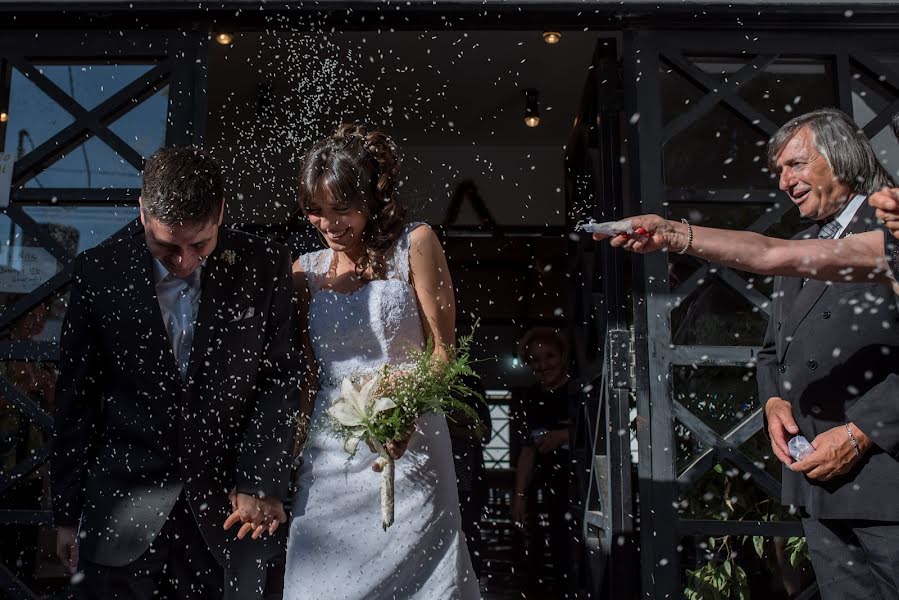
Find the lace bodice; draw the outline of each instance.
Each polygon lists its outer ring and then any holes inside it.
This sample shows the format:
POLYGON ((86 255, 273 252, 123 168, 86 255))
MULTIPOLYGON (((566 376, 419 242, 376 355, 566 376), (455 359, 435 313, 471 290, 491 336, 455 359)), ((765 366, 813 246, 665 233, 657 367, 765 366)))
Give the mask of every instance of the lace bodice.
POLYGON ((301 255, 300 262, 305 273, 311 298, 309 310, 309 331, 311 344, 322 375, 320 383, 322 387, 338 386, 344 377, 373 372, 385 364, 399 365, 407 361, 409 351, 423 349, 424 336, 414 291, 409 279, 409 247, 411 232, 423 223, 414 223, 407 227, 387 257, 387 279, 372 281, 353 293, 342 293, 321 289, 334 255, 331 249, 301 255))

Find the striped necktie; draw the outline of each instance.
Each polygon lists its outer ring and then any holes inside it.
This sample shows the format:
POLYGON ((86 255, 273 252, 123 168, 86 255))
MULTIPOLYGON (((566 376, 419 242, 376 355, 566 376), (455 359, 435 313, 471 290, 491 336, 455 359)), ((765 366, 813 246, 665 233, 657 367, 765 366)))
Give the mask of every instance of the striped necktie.
MULTIPOLYGON (((834 218, 821 227, 817 237, 819 239, 834 239, 840 228, 840 224, 838 220, 834 218)), ((809 280, 808 278, 804 278, 802 283, 803 287, 809 280)))
POLYGON ((833 239, 837 233, 840 229, 840 224, 837 219, 833 219, 824 225, 819 232, 818 239, 833 239))

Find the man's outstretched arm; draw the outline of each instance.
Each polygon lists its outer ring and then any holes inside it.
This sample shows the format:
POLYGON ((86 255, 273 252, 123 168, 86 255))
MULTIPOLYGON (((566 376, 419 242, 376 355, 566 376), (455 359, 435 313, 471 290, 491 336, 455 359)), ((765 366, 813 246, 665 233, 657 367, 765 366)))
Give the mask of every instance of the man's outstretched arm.
POLYGON ((653 215, 641 215, 626 219, 633 231, 641 230, 646 233, 623 234, 609 238, 601 234, 594 234, 594 240, 610 239, 610 245, 641 254, 662 250, 679 252, 686 248, 687 254, 729 267, 762 275, 777 275, 845 282, 869 281, 887 284, 892 283, 884 250, 884 234, 879 230, 857 234, 836 240, 785 240, 766 236, 753 232, 694 226, 653 215))

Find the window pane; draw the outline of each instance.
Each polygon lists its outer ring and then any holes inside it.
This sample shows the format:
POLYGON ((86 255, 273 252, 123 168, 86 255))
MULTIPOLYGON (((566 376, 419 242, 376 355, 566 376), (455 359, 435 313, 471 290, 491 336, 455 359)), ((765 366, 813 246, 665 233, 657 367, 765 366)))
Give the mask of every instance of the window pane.
POLYGON ((4 151, 11 152, 18 158, 47 141, 58 132, 72 123, 74 119, 71 114, 49 97, 17 70, 13 68, 12 72, 8 114, 9 118, 7 125, 4 151))
POLYGON ((511 469, 510 456, 510 407, 508 403, 511 399, 511 394, 504 390, 487 390, 486 399, 490 406, 490 410, 492 426, 492 434, 489 442, 484 448, 485 465, 487 469, 511 469))
MULTIPOLYGON (((672 343, 682 345, 741 346, 759 346, 763 343, 768 320, 767 315, 736 290, 710 275, 704 283, 672 310, 671 317, 672 343)), ((746 282, 747 290, 755 284, 746 282)))
MULTIPOLYGON (((125 161, 117 153, 89 132, 85 143, 71 150, 48 168, 24 184, 28 188, 140 188, 139 170, 125 161)), ((33 150, 73 123, 74 119, 68 111, 51 99, 37 86, 14 68, 12 75, 8 124, 4 147, 18 158, 33 150)), ((36 68, 85 109, 94 108, 151 69, 153 65, 44 65, 36 68)), ((145 158, 164 143, 168 102, 168 87, 164 86, 141 102, 127 105, 127 111, 108 127, 145 158)))
POLYGON ((675 136, 665 144, 663 158, 665 183, 672 187, 741 187, 776 188, 767 170, 765 155, 766 136, 720 104, 675 136))
POLYGON ((24 211, 37 222, 52 227, 64 228, 70 240, 65 248, 76 254, 98 245, 139 217, 139 206, 114 206, 24 206, 24 211))
MULTIPOLYGON (((21 340, 58 343, 60 339, 64 317, 68 304, 70 292, 70 288, 67 284, 62 289, 35 306, 18 318, 7 328, 0 332, 0 339, 21 340)), ((13 300, 17 300, 22 295, 0 295, 6 308, 13 300)), ((4 314, 0 311, 0 317, 4 314)))
POLYGON ((667 125, 672 120, 688 110, 705 95, 699 88, 689 81, 675 69, 660 61, 659 72, 661 91, 661 97, 665 100, 661 103, 662 115, 662 123, 667 125))
POLYGON ((724 434, 734 428, 758 406, 758 393, 754 369, 741 367, 673 365, 672 370, 672 391, 674 398, 692 413, 720 435, 724 434))
POLYGON ((97 137, 92 137, 83 144, 71 150, 59 160, 25 183, 25 188, 141 188, 141 178, 139 170, 127 162, 97 137))
POLYGON ((145 159, 158 149, 164 145, 169 96, 169 87, 165 86, 111 124, 109 128, 133 148, 145 159))
POLYGON ((760 74, 740 88, 739 95, 755 108, 767 116, 774 124, 779 126, 796 116, 819 108, 837 106, 837 101, 831 62, 808 59, 778 59, 770 65, 760 74))
POLYGON ((72 97, 83 107, 89 110, 97 106, 136 79, 150 70, 155 65, 139 64, 84 64, 80 65, 36 65, 37 69, 61 89, 72 97))
MULTIPOLYGON (((0 215, 0 306, 6 306, 41 285, 61 270, 60 264, 50 253, 31 237, 25 234, 19 226, 5 215, 0 215)), ((74 254, 74 247, 71 242, 71 235, 75 232, 71 227, 62 225, 47 225, 50 235, 62 246, 74 254)))

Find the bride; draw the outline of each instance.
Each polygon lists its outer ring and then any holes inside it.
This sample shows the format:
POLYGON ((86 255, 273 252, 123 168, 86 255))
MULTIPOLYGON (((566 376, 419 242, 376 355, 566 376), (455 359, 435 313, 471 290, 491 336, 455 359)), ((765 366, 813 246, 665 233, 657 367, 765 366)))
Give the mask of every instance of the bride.
POLYGON ((468 599, 480 596, 462 534, 450 440, 444 415, 422 415, 408 439, 389 442, 388 449, 396 459, 395 522, 385 533, 380 526, 379 477, 371 471, 376 457, 363 443, 349 461, 341 440, 326 433, 320 425, 344 378, 372 373, 386 363, 402 368, 409 350, 421 349, 430 335, 436 343, 435 361, 446 358, 442 345, 454 343, 455 308, 452 284, 441 245, 433 231, 425 224, 406 224, 404 208, 396 198, 400 162, 395 145, 384 133, 344 124, 332 136, 316 143, 304 157, 300 171, 299 198, 301 209, 326 242, 328 248, 301 256, 293 267, 309 372, 303 394, 311 420, 303 455, 288 544, 284 599, 468 599))

